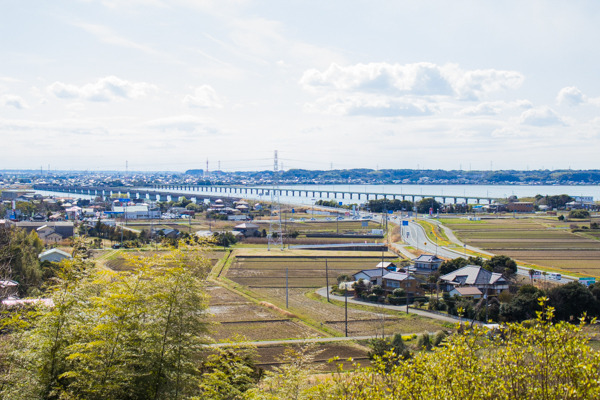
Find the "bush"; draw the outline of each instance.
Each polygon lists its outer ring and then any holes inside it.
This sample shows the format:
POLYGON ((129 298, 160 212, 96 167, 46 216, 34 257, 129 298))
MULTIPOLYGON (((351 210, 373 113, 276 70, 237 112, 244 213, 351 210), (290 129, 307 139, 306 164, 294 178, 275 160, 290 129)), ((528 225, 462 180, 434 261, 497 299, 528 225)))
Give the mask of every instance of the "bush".
POLYGON ((426 350, 428 351, 432 349, 432 345, 430 336, 428 332, 424 332, 423 334, 418 337, 417 343, 417 347, 422 350, 426 350))
POLYGON ((572 210, 571 212, 570 210, 568 217, 571 218, 581 219, 590 217, 590 215, 589 211, 585 210, 572 210))
POLYGON ((441 300, 432 298, 429 302, 428 307, 429 310, 438 311, 445 311, 446 309, 446 304, 441 300))
POLYGON ((379 296, 375 294, 368 294, 367 296, 367 300, 371 302, 377 302, 379 298, 379 296))
POLYGON ((437 347, 438 346, 441 344, 446 337, 447 335, 444 331, 440 330, 441 331, 436 332, 432 340, 432 345, 437 347))

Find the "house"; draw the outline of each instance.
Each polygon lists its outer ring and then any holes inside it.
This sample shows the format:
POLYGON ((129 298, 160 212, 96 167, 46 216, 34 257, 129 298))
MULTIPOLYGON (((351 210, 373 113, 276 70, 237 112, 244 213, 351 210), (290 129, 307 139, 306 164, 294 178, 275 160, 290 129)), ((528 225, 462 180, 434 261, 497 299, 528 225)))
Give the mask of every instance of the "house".
POLYGON ((439 258, 435 255, 422 254, 418 257, 412 260, 414 263, 414 269, 415 273, 426 274, 430 274, 438 270, 440 266, 444 260, 439 258))
POLYGON ((475 287, 466 286, 468 287, 457 286, 459 287, 454 287, 449 293, 451 297, 454 296, 463 297, 467 298, 480 299, 483 295, 483 294, 479 288, 475 287))
POLYGON ((386 262, 382 261, 377 264, 375 268, 384 268, 389 271, 395 271, 397 270, 397 266, 394 263, 390 262, 386 262))
POLYGON ((422 296, 424 293, 423 289, 419 287, 419 280, 409 274, 400 272, 387 272, 382 278, 382 288, 388 292, 393 292, 393 290, 400 288, 404 289, 406 293, 417 296, 422 296))
POLYGON ((510 212, 534 212, 535 210, 535 205, 531 202, 511 202, 507 204, 507 210, 510 212))
POLYGON ((36 229, 36 231, 40 239, 44 241, 45 244, 55 244, 63 240, 65 238, 61 234, 57 232, 52 226, 44 225, 36 229))
POLYGON ((485 293, 486 292, 490 294, 499 294, 502 290, 507 290, 509 286, 507 281, 501 274, 491 272, 480 266, 472 265, 467 265, 467 266, 440 277, 440 280, 443 282, 444 290, 450 292, 456 287, 474 287, 485 293))
POLYGON ((258 225, 246 222, 238 225, 233 228, 234 232, 235 231, 241 232, 245 237, 254 236, 258 233, 259 226, 258 225))
POLYGON ((372 269, 368 269, 360 271, 353 275, 353 280, 357 281, 361 279, 370 282, 375 285, 383 286, 383 276, 390 272, 384 268, 374 268, 372 269))
POLYGON ((163 237, 174 239, 179 237, 180 235, 180 231, 176 229, 164 228, 156 230, 156 234, 163 237))
POLYGON ((52 262, 59 262, 65 259, 72 259, 72 256, 66 252, 56 248, 52 248, 39 254, 38 257, 41 262, 47 261, 52 262))
POLYGON ((44 226, 46 226, 54 229, 55 232, 59 234, 64 238, 66 238, 74 236, 74 224, 71 222, 32 222, 29 221, 25 222, 16 222, 15 225, 19 228, 24 229, 28 232, 30 232, 44 226))

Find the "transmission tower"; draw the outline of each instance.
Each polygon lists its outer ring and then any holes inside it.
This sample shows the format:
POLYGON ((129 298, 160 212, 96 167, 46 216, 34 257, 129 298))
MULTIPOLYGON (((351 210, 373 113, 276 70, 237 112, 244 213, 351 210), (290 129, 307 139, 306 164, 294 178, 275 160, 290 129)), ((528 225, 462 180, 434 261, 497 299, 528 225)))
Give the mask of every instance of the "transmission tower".
POLYGON ((280 193, 278 185, 279 183, 279 178, 278 157, 277 150, 274 151, 274 163, 273 186, 271 192, 271 212, 268 237, 268 250, 279 246, 283 251, 283 239, 281 217, 280 193))

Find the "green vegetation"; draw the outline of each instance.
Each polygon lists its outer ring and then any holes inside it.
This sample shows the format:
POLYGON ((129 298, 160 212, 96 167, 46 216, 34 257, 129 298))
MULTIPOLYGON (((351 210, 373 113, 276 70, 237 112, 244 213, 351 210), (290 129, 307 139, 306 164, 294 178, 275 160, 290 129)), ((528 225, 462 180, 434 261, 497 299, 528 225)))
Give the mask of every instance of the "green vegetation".
POLYGON ((41 253, 44 247, 42 242, 35 231, 28 233, 24 230, 16 228, 8 228, 0 227, 0 279, 8 279, 17 281, 19 283, 18 290, 19 295, 24 296, 30 294, 38 293, 45 278, 49 278, 53 273, 50 265, 41 266, 37 255, 41 253))
MULTIPOLYGON (((600 354, 589 347, 580 327, 562 322, 552 324, 553 308, 545 308, 531 324, 511 324, 496 334, 484 328, 466 325, 457 334, 447 337, 443 346, 430 351, 422 351, 407 360, 391 350, 380 357, 376 357, 372 367, 360 367, 352 373, 334 372, 328 377, 311 384, 308 376, 301 374, 291 379, 290 371, 276 371, 269 373, 264 385, 249 391, 246 399, 344 399, 349 400, 436 399, 459 400, 534 399, 560 400, 567 399, 597 399, 600 395, 598 372, 600 368, 600 354)), ((300 355, 294 365, 303 365, 304 356, 300 355)))
POLYGON ((3 355, 0 394, 5 399, 136 399, 185 398, 198 394, 204 376, 200 373, 198 361, 202 356, 202 334, 208 329, 205 314, 207 300, 201 285, 207 270, 205 261, 194 252, 173 251, 160 257, 144 258, 137 257, 128 261, 136 267, 128 272, 107 272, 80 261, 63 262, 55 280, 48 292, 55 305, 51 308, 40 307, 32 311, 24 310, 3 320, 3 330, 11 333, 1 341, 3 355))

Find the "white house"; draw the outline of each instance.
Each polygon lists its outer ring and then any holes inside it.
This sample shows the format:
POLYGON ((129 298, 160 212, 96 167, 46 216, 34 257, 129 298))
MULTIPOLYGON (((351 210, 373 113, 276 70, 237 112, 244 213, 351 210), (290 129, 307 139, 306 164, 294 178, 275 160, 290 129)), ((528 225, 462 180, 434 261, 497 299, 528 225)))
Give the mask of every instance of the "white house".
POLYGON ((48 261, 51 262, 59 262, 65 259, 72 259, 72 256, 66 252, 56 248, 52 248, 39 254, 38 257, 40 260, 40 262, 48 261))

